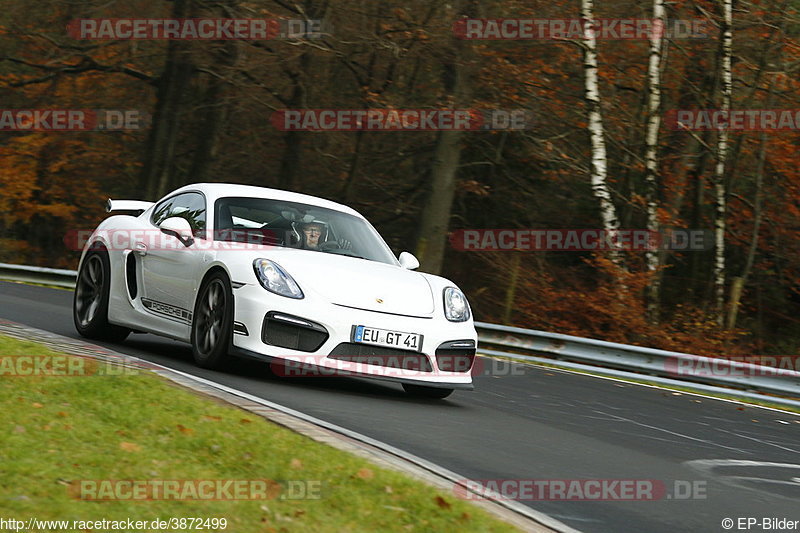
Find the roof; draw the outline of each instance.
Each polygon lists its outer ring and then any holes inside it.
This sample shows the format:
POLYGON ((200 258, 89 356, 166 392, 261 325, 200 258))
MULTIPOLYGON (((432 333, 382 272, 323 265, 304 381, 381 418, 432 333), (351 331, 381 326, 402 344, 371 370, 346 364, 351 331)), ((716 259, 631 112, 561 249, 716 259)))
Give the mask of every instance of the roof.
POLYGON ((202 192, 210 199, 216 199, 222 197, 246 197, 263 198, 296 202, 341 211, 358 217, 363 218, 358 212, 347 206, 325 199, 309 195, 277 189, 248 185, 225 183, 197 183, 184 186, 170 193, 172 194, 186 190, 198 190, 202 192))

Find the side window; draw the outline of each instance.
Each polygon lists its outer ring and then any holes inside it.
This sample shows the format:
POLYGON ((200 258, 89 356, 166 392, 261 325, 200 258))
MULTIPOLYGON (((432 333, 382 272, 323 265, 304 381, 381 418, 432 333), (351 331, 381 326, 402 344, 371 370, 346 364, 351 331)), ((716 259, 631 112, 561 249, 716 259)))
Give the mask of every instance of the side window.
POLYGON ((166 219, 172 217, 180 217, 186 219, 189 223, 196 238, 204 238, 206 226, 206 206, 205 199, 201 194, 195 193, 184 193, 165 200, 155 207, 151 220, 153 224, 157 226, 166 219))

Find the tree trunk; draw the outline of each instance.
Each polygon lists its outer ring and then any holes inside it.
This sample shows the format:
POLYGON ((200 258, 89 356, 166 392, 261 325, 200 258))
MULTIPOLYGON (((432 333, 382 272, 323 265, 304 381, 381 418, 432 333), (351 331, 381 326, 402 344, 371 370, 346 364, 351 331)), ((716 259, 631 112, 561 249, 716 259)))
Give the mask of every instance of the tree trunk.
MULTIPOLYGON (((147 199, 158 199, 171 187, 171 175, 184 93, 192 75, 193 67, 187 55, 188 47, 186 41, 170 40, 167 46, 167 57, 164 69, 158 81, 157 101, 140 178, 141 189, 145 191, 147 199)), ((190 9, 191 0, 175 0, 172 11, 172 18, 185 18, 190 9)))
MULTIPOLYGON (((753 217, 753 230, 744 267, 741 274, 734 280, 737 285, 736 290, 732 289, 729 308, 727 327, 731 329, 735 328, 741 294, 750 274, 758 248, 759 234, 763 216, 763 178, 766 160, 766 149, 767 143, 765 130, 760 132, 758 157, 755 180, 755 187, 753 217)), ((765 109, 771 109, 774 99, 774 86, 771 82, 765 109)))
MULTIPOLYGON (((661 97, 660 87, 661 83, 660 70, 662 43, 664 42, 663 33, 665 11, 663 0, 653 0, 653 13, 654 25, 660 29, 652 33, 650 41, 650 51, 647 88, 648 88, 645 164, 646 169, 645 176, 647 211, 647 229, 651 236, 652 243, 659 230, 658 211, 659 202, 658 165, 657 153, 660 122, 660 116, 659 112, 661 97)), ((651 276, 647 290, 647 300, 646 305, 648 317, 651 323, 656 324, 659 320, 660 278, 658 274, 660 254, 658 249, 648 249, 646 253, 646 264, 651 276)))
MULTIPOLYGON (((714 300, 716 319, 719 326, 724 326, 724 296, 726 274, 725 253, 726 207, 726 189, 724 179, 726 158, 728 146, 728 131, 726 127, 719 131, 717 149, 717 158, 714 175, 715 207, 714 227, 715 231, 715 257, 713 273, 714 283, 714 300)), ((720 109, 723 113, 728 113, 731 107, 732 87, 731 61, 732 55, 732 0, 723 0, 723 15, 721 25, 721 55, 722 102, 720 109)))
MULTIPOLYGON (((289 131, 284 134, 284 151, 280 165, 278 181, 278 185, 281 189, 294 190, 299 186, 298 179, 300 168, 299 164, 302 150, 303 132, 289 131)), ((294 86, 288 102, 288 108, 293 109, 306 107, 307 92, 306 85, 306 78, 310 61, 310 54, 307 50, 301 54, 299 61, 299 70, 293 77, 294 86)))
POLYGON ((235 66, 238 56, 238 46, 236 41, 230 40, 225 42, 215 55, 220 68, 216 75, 211 75, 204 99, 206 112, 204 121, 201 127, 197 130, 196 147, 189 175, 193 181, 202 182, 208 179, 210 167, 213 163, 217 153, 219 138, 225 124, 229 104, 224 100, 226 81, 222 78, 229 73, 231 67, 235 66))
MULTIPOLYGON (((604 230, 611 233, 619 229, 619 221, 607 182, 607 155, 604 137, 604 127, 602 119, 598 75, 598 68, 596 50, 596 39, 593 27, 594 21, 593 0, 581 0, 581 14, 585 27, 585 36, 583 40, 584 77, 585 99, 587 104, 589 128, 592 154, 591 161, 591 182, 593 193, 599 203, 601 218, 604 230)), ((612 250, 609 257, 616 265, 620 266, 621 258, 619 251, 612 250)))
POLYGON ((502 324, 509 325, 511 324, 512 313, 514 309, 514 305, 521 264, 520 266, 522 252, 514 252, 511 262, 511 269, 509 282, 506 291, 503 315, 502 324))
MULTIPOLYGON (((431 171, 431 189, 422 210, 416 253, 423 271, 435 274, 441 273, 447 242, 447 236, 455 191, 457 170, 460 164, 462 131, 452 130, 440 131, 437 139, 433 164, 431 171)), ((469 91, 467 82, 466 61, 463 41, 451 36, 450 49, 443 65, 443 83, 446 94, 453 95, 452 102, 457 109, 467 104, 469 91)))
POLYGON ((440 132, 437 143, 431 176, 432 187, 422 212, 422 218, 420 226, 420 237, 418 241, 416 251, 421 270, 435 274, 439 274, 443 263, 450 217, 455 190, 456 174, 460 162, 461 148, 460 144, 462 132, 458 131, 449 130, 440 132))

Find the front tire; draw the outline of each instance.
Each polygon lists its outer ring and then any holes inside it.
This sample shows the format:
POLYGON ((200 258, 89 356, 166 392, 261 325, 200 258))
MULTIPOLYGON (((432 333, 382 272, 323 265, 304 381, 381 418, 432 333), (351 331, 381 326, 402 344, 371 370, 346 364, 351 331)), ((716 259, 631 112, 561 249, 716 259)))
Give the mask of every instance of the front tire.
POLYGON ((81 336, 92 339, 119 342, 123 341, 130 333, 130 329, 110 324, 108 320, 108 310, 110 294, 110 263, 107 250, 100 248, 87 252, 78 274, 73 301, 73 318, 76 329, 81 336))
POLYGON ((408 395, 420 398, 435 399, 444 399, 454 392, 454 389, 448 388, 442 388, 413 384, 403 383, 403 388, 408 395))
POLYGON ((205 282, 199 291, 193 314, 191 341, 194 360, 198 366, 211 369, 220 369, 226 364, 232 335, 233 299, 230 281, 223 272, 214 272, 205 282))

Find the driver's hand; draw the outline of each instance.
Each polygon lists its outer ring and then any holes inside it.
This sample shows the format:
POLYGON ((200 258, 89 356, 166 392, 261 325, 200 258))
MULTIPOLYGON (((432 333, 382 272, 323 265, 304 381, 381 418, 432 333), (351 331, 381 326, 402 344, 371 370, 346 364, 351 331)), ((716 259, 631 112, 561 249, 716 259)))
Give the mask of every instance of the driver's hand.
POLYGON ((341 250, 342 249, 348 250, 352 249, 352 245, 350 241, 346 239, 341 239, 337 242, 341 250))

